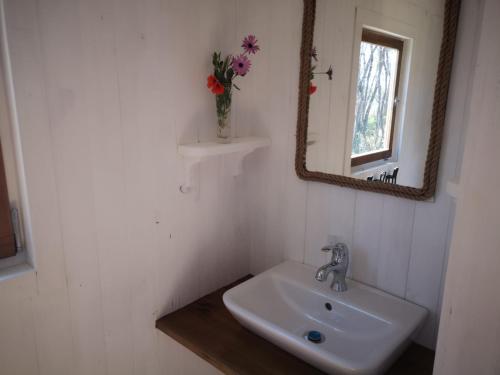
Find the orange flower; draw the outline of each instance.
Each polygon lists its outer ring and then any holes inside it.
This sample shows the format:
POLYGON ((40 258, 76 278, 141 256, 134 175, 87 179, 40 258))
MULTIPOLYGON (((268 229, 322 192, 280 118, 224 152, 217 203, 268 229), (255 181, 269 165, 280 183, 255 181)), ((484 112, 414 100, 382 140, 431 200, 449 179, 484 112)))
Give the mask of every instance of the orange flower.
POLYGON ((207 79, 207 86, 210 90, 214 86, 217 81, 214 75, 209 75, 207 79))
POLYGON ((225 90, 223 85, 221 84, 217 81, 212 89, 212 92, 217 95, 219 95, 223 94, 225 90))
POLYGON ((213 94, 220 95, 224 93, 224 86, 217 80, 215 76, 211 75, 207 77, 207 86, 211 91, 213 94))
POLYGON ((317 85, 316 87, 315 85, 311 83, 309 87, 309 94, 311 95, 315 93, 317 89, 317 85))

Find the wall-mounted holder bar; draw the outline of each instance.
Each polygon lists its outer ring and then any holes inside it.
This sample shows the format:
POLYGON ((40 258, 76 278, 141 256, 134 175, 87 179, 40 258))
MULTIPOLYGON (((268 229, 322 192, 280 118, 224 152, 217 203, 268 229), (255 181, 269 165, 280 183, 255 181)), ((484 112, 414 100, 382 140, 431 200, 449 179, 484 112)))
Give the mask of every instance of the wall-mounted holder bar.
POLYGON ((193 168, 200 163, 204 159, 214 156, 231 155, 231 172, 234 177, 242 173, 242 164, 244 157, 259 148, 271 146, 271 140, 266 137, 240 137, 233 139, 231 143, 224 144, 213 142, 202 142, 178 145, 178 153, 184 158, 184 182, 180 187, 181 193, 187 193, 191 191, 193 186, 193 168))

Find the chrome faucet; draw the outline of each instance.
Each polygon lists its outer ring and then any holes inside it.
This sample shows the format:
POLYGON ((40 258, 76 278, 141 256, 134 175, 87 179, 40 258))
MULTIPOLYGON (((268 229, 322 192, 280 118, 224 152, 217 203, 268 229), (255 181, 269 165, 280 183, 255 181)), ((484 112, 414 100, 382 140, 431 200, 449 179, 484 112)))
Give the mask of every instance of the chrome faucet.
POLYGON ((323 247, 321 250, 324 252, 332 251, 332 259, 329 263, 319 268, 316 274, 315 279, 321 282, 325 281, 330 273, 333 273, 333 280, 331 286, 332 289, 338 292, 343 292, 347 290, 347 285, 345 279, 349 261, 348 246, 342 243, 336 243, 338 244, 323 247))

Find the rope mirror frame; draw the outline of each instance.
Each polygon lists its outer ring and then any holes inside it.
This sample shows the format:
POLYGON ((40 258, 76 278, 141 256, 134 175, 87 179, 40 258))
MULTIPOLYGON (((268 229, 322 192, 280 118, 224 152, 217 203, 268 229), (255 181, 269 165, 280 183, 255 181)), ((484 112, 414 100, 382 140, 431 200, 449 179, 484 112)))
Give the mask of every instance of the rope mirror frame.
POLYGON ((460 8, 460 0, 446 0, 444 17, 442 38, 434 94, 431 123, 431 129, 422 187, 418 188, 385 183, 377 181, 367 181, 344 176, 313 171, 309 171, 306 166, 307 133, 309 109, 309 74, 311 66, 311 61, 310 57, 313 45, 315 20, 316 0, 303 0, 302 38, 301 42, 300 61, 299 93, 296 144, 295 167, 298 177, 303 180, 327 183, 367 191, 381 193, 403 198, 422 201, 433 197, 436 189, 440 155, 444 132, 446 111, 450 80, 451 76, 460 8))

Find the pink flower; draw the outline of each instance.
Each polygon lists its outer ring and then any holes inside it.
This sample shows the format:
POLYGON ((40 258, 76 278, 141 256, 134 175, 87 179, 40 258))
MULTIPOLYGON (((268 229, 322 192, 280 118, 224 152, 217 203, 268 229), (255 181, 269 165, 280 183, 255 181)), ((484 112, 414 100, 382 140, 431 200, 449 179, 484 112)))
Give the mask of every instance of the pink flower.
POLYGON ((245 51, 245 53, 251 54, 255 54, 256 52, 260 50, 260 48, 257 44, 258 41, 254 35, 248 35, 248 36, 244 38, 242 46, 245 51))
POLYGON ((246 56, 242 54, 232 59, 232 67, 234 71, 237 75, 244 76, 247 74, 249 70, 251 65, 251 61, 249 60, 247 56, 246 56))

